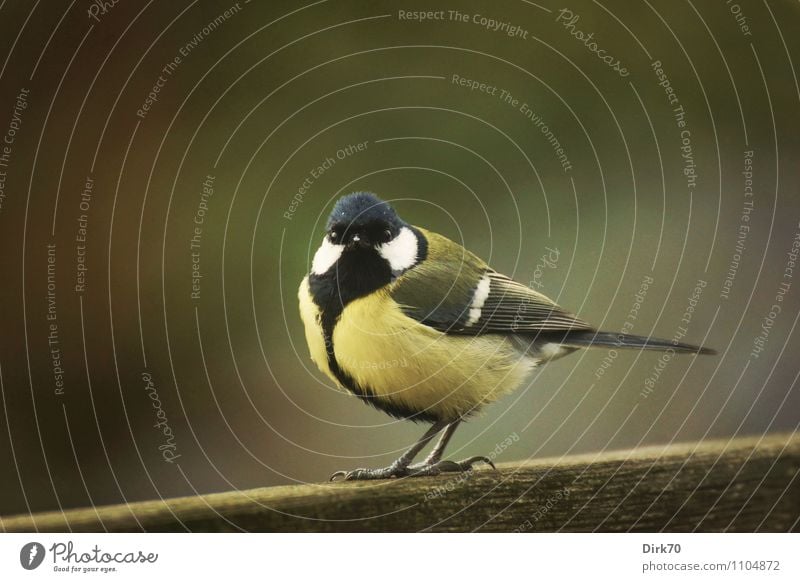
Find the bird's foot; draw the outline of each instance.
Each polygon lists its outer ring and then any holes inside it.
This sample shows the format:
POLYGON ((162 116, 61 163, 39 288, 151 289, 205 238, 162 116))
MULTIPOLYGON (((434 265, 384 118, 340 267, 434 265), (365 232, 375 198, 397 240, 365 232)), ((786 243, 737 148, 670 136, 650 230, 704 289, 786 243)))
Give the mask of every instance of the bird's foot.
POLYGON ((358 468, 350 471, 345 471, 341 470, 334 473, 329 480, 333 482, 337 480, 347 481, 352 480, 364 480, 387 479, 394 477, 402 477, 408 475, 409 467, 393 464, 386 467, 375 469, 358 468))
POLYGON ((459 461, 444 460, 435 462, 423 462, 408 466, 403 466, 394 464, 387 467, 376 469, 359 468, 349 471, 337 471, 330 477, 330 481, 372 480, 405 477, 432 476, 448 473, 455 473, 471 471, 477 463, 484 463, 496 469, 495 464, 486 456, 476 456, 459 461))
POLYGON ((429 462, 427 461, 409 466, 407 470, 409 476, 432 476, 439 475, 443 473, 455 473, 472 471, 475 465, 479 463, 484 463, 497 470, 490 458, 483 456, 475 456, 459 461, 443 460, 436 462, 429 462))

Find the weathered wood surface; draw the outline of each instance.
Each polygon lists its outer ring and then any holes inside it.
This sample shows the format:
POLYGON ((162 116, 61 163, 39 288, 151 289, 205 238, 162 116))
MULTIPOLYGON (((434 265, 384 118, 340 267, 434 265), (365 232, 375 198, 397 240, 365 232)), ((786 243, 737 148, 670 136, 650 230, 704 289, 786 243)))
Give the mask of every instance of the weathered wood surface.
POLYGON ((497 466, 499 471, 481 469, 468 476, 448 476, 361 483, 316 484, 267 488, 58 512, 0 518, 0 531, 479 531, 800 531, 800 435, 785 435, 670 445, 497 466))

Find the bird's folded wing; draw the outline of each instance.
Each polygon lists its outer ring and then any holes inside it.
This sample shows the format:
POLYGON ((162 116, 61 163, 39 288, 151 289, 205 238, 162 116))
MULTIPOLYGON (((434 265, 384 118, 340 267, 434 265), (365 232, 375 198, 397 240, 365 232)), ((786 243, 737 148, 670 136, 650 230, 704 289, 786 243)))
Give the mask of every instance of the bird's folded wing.
POLYGON ((485 333, 530 333, 593 329, 590 325, 562 309, 545 296, 491 269, 481 260, 459 245, 439 235, 424 231, 430 242, 428 258, 403 274, 392 284, 389 291, 394 299, 408 316, 440 331, 449 333, 475 335, 485 333))

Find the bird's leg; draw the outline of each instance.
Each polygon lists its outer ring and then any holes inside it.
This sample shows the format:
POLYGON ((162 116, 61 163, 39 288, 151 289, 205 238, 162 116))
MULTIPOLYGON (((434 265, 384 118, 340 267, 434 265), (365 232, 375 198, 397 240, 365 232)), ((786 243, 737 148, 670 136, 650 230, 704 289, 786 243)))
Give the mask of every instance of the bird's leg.
POLYGON ((424 461, 420 463, 411 466, 411 468, 435 464, 440 461, 445 449, 461 420, 459 419, 447 425, 436 444, 424 461))
POLYGON ((448 425, 446 421, 438 421, 431 426, 421 438, 400 457, 390 465, 386 467, 378 469, 368 469, 360 468, 349 471, 337 471, 329 478, 332 482, 341 476, 345 480, 359 480, 382 479, 405 476, 409 474, 409 466, 414 457, 422 450, 435 435, 448 425))
POLYGON ((423 462, 409 466, 408 471, 408 476, 423 476, 436 475, 448 472, 462 472, 471 470, 474 464, 483 462, 495 468, 494 464, 488 457, 482 456, 476 456, 456 462, 447 460, 442 461, 441 458, 445 449, 456 429, 462 420, 458 419, 447 425, 439 440, 430 453, 423 462))

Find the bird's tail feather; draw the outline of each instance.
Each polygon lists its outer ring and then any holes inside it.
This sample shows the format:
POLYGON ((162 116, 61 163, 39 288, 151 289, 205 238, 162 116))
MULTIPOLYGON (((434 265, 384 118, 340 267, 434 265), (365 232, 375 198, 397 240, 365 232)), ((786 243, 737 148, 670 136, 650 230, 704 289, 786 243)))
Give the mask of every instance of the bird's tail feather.
POLYGON ((559 343, 564 346, 581 348, 606 346, 610 347, 642 349, 661 351, 673 350, 677 353, 686 353, 710 355, 717 354, 713 349, 664 339, 611 332, 593 331, 569 331, 559 343))

